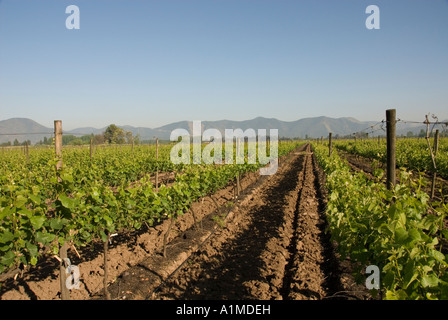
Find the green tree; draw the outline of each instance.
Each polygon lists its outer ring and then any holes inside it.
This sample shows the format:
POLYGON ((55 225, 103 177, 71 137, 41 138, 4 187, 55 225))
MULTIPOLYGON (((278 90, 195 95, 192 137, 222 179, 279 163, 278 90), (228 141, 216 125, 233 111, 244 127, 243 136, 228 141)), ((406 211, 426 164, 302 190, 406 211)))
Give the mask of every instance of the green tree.
POLYGON ((426 137, 426 131, 423 129, 421 129, 418 136, 421 137, 426 137))
POLYGON ((98 134, 94 135, 93 139, 93 143, 96 145, 104 144, 106 140, 105 139, 104 133, 102 134, 98 134))
POLYGON ((137 134, 134 139, 134 143, 138 145, 139 144, 141 143, 140 134, 137 134))
POLYGON ((104 137, 106 142, 110 144, 121 144, 125 143, 125 134, 124 130, 118 127, 114 124, 110 124, 112 125, 109 125, 104 133, 104 137))
POLYGON ((70 143, 72 145, 81 145, 83 144, 83 140, 79 138, 77 138, 73 139, 70 143))
POLYGON ((125 133, 126 139, 128 144, 132 144, 133 140, 133 135, 131 131, 126 131, 125 133))
POLYGON ((62 141, 63 145, 65 145, 69 144, 74 140, 76 139, 76 136, 72 135, 63 135, 62 137, 62 141))

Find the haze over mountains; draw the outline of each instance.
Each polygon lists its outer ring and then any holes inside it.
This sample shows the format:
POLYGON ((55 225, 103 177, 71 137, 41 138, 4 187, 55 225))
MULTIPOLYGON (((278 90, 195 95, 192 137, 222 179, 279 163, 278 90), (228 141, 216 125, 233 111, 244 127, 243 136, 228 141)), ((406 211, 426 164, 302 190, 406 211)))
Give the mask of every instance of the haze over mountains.
MULTIPOLYGON (((350 135, 357 132, 362 132, 369 133, 369 136, 385 135, 385 131, 381 130, 381 123, 370 121, 359 121, 353 118, 348 117, 336 118, 321 116, 322 117, 305 118, 294 121, 283 121, 273 118, 268 118, 258 117, 250 120, 240 121, 225 120, 213 121, 201 121, 203 131, 212 128, 219 130, 224 137, 224 129, 240 129, 245 130, 251 128, 255 130, 264 129, 269 133, 269 129, 278 129, 279 137, 294 138, 314 138, 327 137, 329 132, 333 132, 333 136, 341 136, 350 135)), ((21 142, 29 139, 33 145, 46 137, 48 138, 52 136, 54 128, 46 127, 30 119, 24 118, 12 118, 0 121, 0 143, 11 141, 12 142, 16 139, 21 142)), ((156 128, 136 127, 114 123, 119 127, 131 132, 135 135, 139 134, 141 140, 151 140, 155 137, 164 140, 168 140, 172 131, 179 128, 185 129, 190 132, 192 121, 182 121, 169 124, 156 128)), ((104 132, 106 128, 81 127, 73 130, 63 131, 66 134, 83 135, 92 134, 100 134, 104 132)), ((425 126, 419 124, 401 124, 397 129, 397 135, 406 134, 409 130, 416 134, 425 126)), ((62 125, 64 125, 63 118, 62 125)))

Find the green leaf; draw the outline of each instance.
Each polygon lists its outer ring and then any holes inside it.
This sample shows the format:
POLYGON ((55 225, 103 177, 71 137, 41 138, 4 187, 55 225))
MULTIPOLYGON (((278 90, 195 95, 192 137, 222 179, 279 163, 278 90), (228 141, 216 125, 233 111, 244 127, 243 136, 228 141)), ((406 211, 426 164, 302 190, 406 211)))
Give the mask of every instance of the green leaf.
POLYGON ((54 218, 50 220, 50 227, 55 230, 59 230, 63 228, 64 226, 68 221, 66 219, 54 218))
POLYGON ((64 194, 60 194, 59 197, 60 200, 62 205, 63 206, 68 209, 73 209, 75 207, 75 203, 74 199, 72 199, 68 197, 64 194))
POLYGON ((445 229, 441 231, 444 238, 448 240, 448 230, 445 229))
POLYGON ((408 236, 408 232, 403 228, 401 227, 397 227, 395 230, 395 238, 396 242, 400 244, 404 244, 405 243, 408 236))
POLYGON ((6 254, 1 257, 1 264, 5 265, 9 267, 14 261, 16 257, 16 256, 12 251, 8 251, 6 254))
POLYGON ((404 212, 401 212, 399 215, 399 222, 401 225, 401 226, 405 227, 406 225, 406 220, 407 222, 406 215, 404 212))
POLYGON ((26 247, 30 255, 33 257, 37 256, 38 251, 38 247, 35 245, 29 242, 27 242, 26 245, 26 247))
POLYGON ((100 232, 100 236, 102 241, 105 242, 108 240, 108 236, 106 234, 102 229, 100 232))
POLYGON ((386 300, 407 300, 408 297, 405 291, 400 289, 400 290, 393 291, 387 290, 386 293, 386 300))
POLYGON ((433 275, 426 275, 422 277, 421 284, 424 287, 435 287, 438 285, 439 281, 438 277, 432 274, 433 275))
POLYGON ((14 238, 14 234, 8 230, 0 234, 0 243, 6 243, 11 242, 14 238))
POLYGON ((41 199, 40 197, 36 195, 31 194, 28 196, 35 204, 40 205, 41 203, 41 199))
POLYGON ((48 233, 37 232, 35 238, 35 240, 43 245, 45 245, 49 243, 54 240, 55 236, 54 234, 48 233))
POLYGON ((70 183, 73 183, 73 177, 72 175, 68 173, 65 173, 61 175, 61 179, 64 181, 66 181, 70 183))
POLYGON ((444 254, 437 250, 430 250, 431 255, 438 261, 442 263, 446 264, 445 258, 444 254))
POLYGON ((412 241, 417 241, 421 240, 421 235, 419 231, 417 229, 413 228, 414 229, 409 230, 408 237, 409 235, 409 240, 412 241))
POLYGON ((109 227, 113 226, 113 221, 109 216, 105 215, 104 214, 103 218, 106 222, 106 225, 109 229, 109 227))
MULTIPOLYGON (((3 207, 5 208, 0 208, 0 221, 4 219, 6 217, 11 214, 11 210, 10 207, 3 207)), ((0 203, 2 201, 1 197, 0 199, 0 203)))
POLYGON ((25 196, 19 195, 16 198, 15 202, 14 200, 14 205, 16 208, 20 208, 24 206, 27 201, 27 198, 23 197, 25 196))
POLYGON ((413 262, 411 261, 409 261, 406 265, 404 269, 404 277, 403 275, 404 289, 405 289, 415 280, 416 280, 419 274, 417 269, 415 267, 413 262))
POLYGON ((387 212, 387 215, 391 218, 393 218, 395 215, 397 208, 395 204, 392 204, 389 208, 387 212))
POLYGON ((46 220, 46 217, 44 216, 34 216, 30 218, 30 221, 34 229, 40 229, 46 220))

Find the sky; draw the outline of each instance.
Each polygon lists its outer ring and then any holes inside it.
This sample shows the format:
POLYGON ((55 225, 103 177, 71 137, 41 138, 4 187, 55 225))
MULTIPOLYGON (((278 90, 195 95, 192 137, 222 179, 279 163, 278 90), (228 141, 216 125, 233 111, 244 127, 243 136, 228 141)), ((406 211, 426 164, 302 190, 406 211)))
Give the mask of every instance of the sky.
POLYGON ((16 117, 29 118, 51 128, 55 119, 61 120, 66 130, 82 127, 102 128, 110 124, 140 126, 153 128, 181 120, 248 120, 260 116, 287 121, 316 116, 353 117, 362 121, 380 121, 385 119, 385 109, 397 109, 397 117, 404 120, 423 121, 426 113, 436 114, 440 120, 448 118, 448 0, 217 0, 0 0, 0 120, 16 117), (79 7, 79 29, 67 29, 66 20, 72 15, 65 10, 70 4, 79 7), (370 4, 379 8, 379 29, 368 29, 365 22, 372 14, 365 11, 370 4))

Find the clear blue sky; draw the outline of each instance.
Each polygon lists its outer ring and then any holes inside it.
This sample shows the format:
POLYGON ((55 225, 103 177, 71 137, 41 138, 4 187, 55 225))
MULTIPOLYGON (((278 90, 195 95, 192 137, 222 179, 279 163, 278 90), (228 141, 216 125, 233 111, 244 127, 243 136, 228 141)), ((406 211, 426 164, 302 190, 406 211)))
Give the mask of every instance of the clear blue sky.
POLYGON ((398 117, 405 120, 424 120, 424 115, 431 111, 441 119, 448 119, 448 0, 331 0, 180 0, 106 0, 65 1, 61 0, 0 0, 0 120, 16 117, 30 118, 51 128, 55 119, 61 119, 65 130, 86 126, 101 127, 111 124, 155 127, 180 120, 245 120, 260 116, 289 121, 315 116, 346 117, 377 121, 385 119, 385 109, 396 108, 398 117), (365 26, 366 6, 376 4, 380 10, 380 30, 368 30, 365 26), (68 30, 65 25, 67 5, 76 4, 80 10, 80 30, 68 30))

